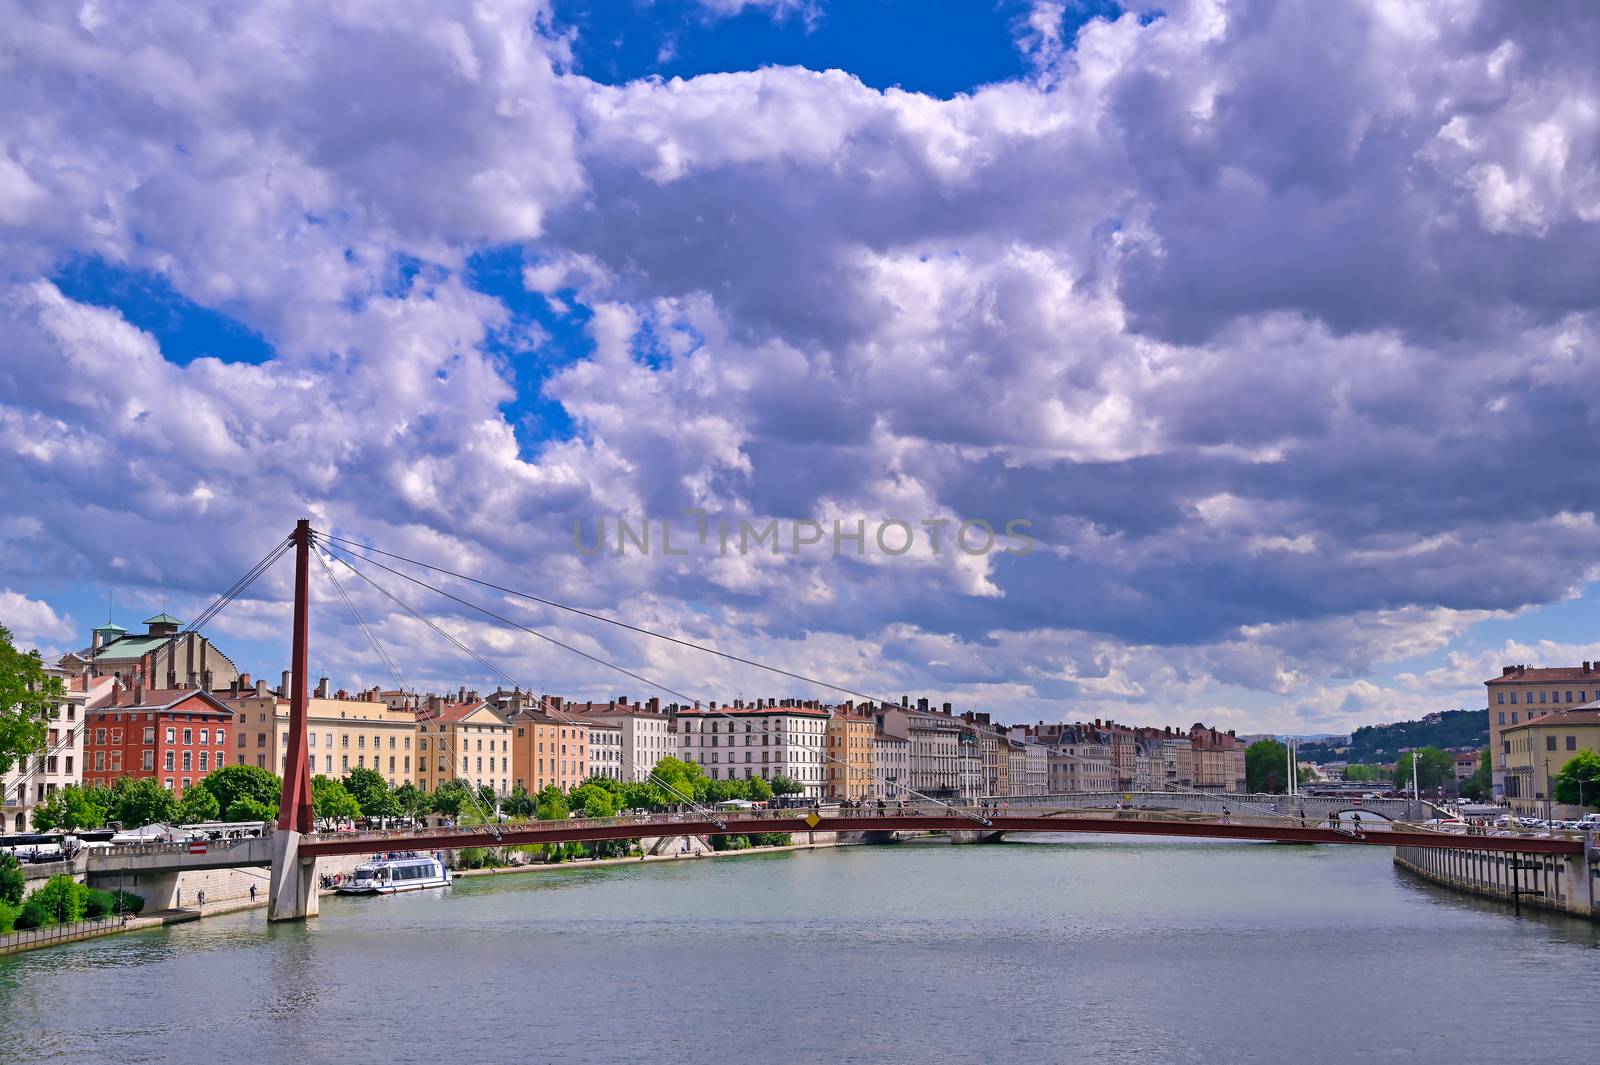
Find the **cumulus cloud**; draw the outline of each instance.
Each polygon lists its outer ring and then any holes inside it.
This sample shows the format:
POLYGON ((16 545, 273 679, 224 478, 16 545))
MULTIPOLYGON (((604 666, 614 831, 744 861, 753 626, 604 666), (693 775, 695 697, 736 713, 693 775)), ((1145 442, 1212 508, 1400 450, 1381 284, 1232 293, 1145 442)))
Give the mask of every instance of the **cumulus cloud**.
POLYGON ((47 602, 28 598, 25 594, 6 588, 0 590, 0 623, 10 631, 14 644, 25 649, 36 647, 63 649, 77 636, 76 627, 71 617, 59 615, 47 602))
MULTIPOLYGON (((944 100, 868 88, 847 72, 778 68, 607 87, 579 76, 543 2, 324 8, 285 1, 252 9, 152 4, 136 19, 103 5, 12 4, 0 34, 9 65, 1 142, 0 437, 9 455, 0 483, 19 505, 0 547, 0 579, 118 580, 196 597, 223 587, 301 515, 397 549, 878 691, 931 689, 1000 713, 1338 723, 1470 697, 1465 670, 1376 683, 1375 671, 1451 648, 1479 622, 1566 597, 1595 577, 1595 323, 1600 228, 1600 23, 1589 6, 1355 3, 1304 9, 1198 0, 1091 22, 1067 39, 1060 4, 1039 3, 1017 28, 1033 73, 944 100), (572 522, 691 511, 740 520, 1025 519, 1040 545, 1032 555, 580 556, 572 522), (74 301, 48 278, 83 256, 161 275, 190 299, 233 315, 274 344, 261 366, 204 358, 180 365, 118 312, 74 301), (524 293, 480 292, 465 267, 476 252, 510 246, 525 254, 524 293), (521 440, 503 408, 533 401, 560 405, 572 434, 521 440), (583 358, 551 358, 556 332, 583 340, 583 358)), ((511 673, 548 688, 603 695, 612 682, 529 637, 506 635, 439 604, 511 673)), ((584 645, 714 697, 771 690, 759 679, 600 630, 584 645)), ((358 586, 425 680, 444 683, 478 668, 358 586)), ((360 642, 329 630, 327 668, 378 681, 360 642)), ((270 633, 274 608, 262 602, 238 633, 270 633)), ((513 603, 518 620, 563 628, 568 620, 513 603)), ((752 5, 707 0, 717 16, 752 5)))

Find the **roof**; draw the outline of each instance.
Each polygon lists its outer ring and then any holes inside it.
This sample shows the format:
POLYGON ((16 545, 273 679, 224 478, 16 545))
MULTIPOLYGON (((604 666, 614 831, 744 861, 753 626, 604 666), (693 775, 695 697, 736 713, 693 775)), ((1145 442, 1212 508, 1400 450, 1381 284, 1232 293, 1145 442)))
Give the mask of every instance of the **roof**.
POLYGON ((209 705, 208 710, 230 715, 234 713, 233 709, 208 692, 200 689, 187 688, 177 689, 144 689, 136 702, 134 696, 136 691, 120 687, 115 693, 115 702, 109 697, 104 701, 87 708, 91 712, 153 712, 167 710, 192 698, 198 698, 209 705))
POLYGON ((1600 701, 1596 701, 1563 711, 1552 712, 1515 725, 1501 726, 1501 734, 1509 731, 1548 726, 1593 726, 1600 725, 1600 701))
POLYGON ((1486 685, 1503 684, 1527 684, 1548 683, 1571 680, 1578 680, 1600 682, 1600 670, 1578 666, 1572 667, 1517 667, 1511 672, 1494 677, 1484 682, 1486 685))
POLYGON ((178 619, 164 612, 147 619, 143 622, 147 625, 166 624, 181 626, 182 622, 178 619))
POLYGON ((481 710, 486 710, 501 724, 506 724, 506 720, 486 700, 470 701, 463 702, 447 702, 437 712, 424 714, 417 719, 424 724, 429 722, 452 723, 459 723, 467 720, 481 710))
POLYGON ((678 717, 714 717, 787 716, 830 717, 829 710, 793 705, 787 706, 741 707, 720 707, 714 710, 697 708, 678 711, 678 717))

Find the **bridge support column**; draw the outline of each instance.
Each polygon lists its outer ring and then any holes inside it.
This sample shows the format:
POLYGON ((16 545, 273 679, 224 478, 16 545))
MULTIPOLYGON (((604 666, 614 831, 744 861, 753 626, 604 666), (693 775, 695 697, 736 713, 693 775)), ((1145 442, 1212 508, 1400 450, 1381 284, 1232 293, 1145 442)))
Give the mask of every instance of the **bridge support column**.
POLYGON ((299 920, 319 915, 319 900, 316 875, 316 858, 300 856, 300 844, 303 837, 301 832, 280 829, 272 834, 272 861, 269 885, 268 922, 299 920))

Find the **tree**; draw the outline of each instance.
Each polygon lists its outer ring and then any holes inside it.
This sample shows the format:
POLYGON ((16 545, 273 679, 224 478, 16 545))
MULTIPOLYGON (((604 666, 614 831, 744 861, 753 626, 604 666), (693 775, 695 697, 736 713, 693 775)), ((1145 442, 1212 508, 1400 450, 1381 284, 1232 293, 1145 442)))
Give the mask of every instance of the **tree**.
POLYGON ((1600 809, 1600 755, 1591 749, 1578 753, 1563 766, 1556 778, 1554 793, 1555 800, 1564 804, 1585 806, 1600 809))
POLYGON ((1417 784, 1423 791, 1441 788, 1453 777, 1454 769, 1452 755, 1436 747, 1425 747, 1415 752, 1407 752, 1401 756, 1396 765, 1394 780, 1399 788, 1408 789, 1412 782, 1412 763, 1414 758, 1417 765, 1417 784))
POLYGON ((234 800, 225 810, 224 817, 229 822, 264 822, 274 820, 277 816, 277 804, 268 805, 247 795, 234 800))
POLYGON ((347 772, 342 784, 359 805, 361 815, 371 819, 398 817, 401 809, 385 779, 374 769, 358 767, 347 772))
POLYGON ((1484 748, 1477 768, 1471 776, 1462 782, 1460 789, 1460 795, 1465 798, 1483 801, 1491 798, 1491 764, 1488 750, 1484 748))
POLYGON ((752 801, 759 802, 765 802, 771 799, 774 793, 773 789, 763 777, 753 776, 747 782, 747 793, 745 797, 752 801))
POLYGON ((178 803, 174 796, 154 778, 134 778, 124 777, 117 780, 110 793, 110 807, 107 814, 108 820, 116 821, 125 827, 133 828, 156 823, 171 824, 178 818, 178 803))
POLYGON ((614 817, 618 811, 616 800, 609 790, 592 783, 585 783, 574 789, 571 795, 570 806, 574 809, 581 809, 586 818, 614 817))
POLYGON ((10 631, 0 624, 0 775, 6 774, 19 759, 44 751, 48 735, 48 723, 64 694, 62 679, 45 674, 41 654, 36 649, 23 653, 12 645, 10 631))
POLYGON ((217 799, 209 790, 201 786, 188 788, 178 804, 177 818, 178 823, 188 825, 217 821, 221 816, 222 811, 217 799))
POLYGON ((350 791, 345 783, 322 775, 312 777, 311 785, 313 798, 314 815, 319 819, 327 821, 352 820, 362 815, 362 808, 358 800, 350 791))
POLYGON ((543 821, 567 819, 571 813, 565 794, 558 788, 552 785, 541 790, 536 797, 536 817, 543 821))
POLYGON ((702 798, 709 780, 700 765, 671 756, 665 756, 657 762, 651 773, 651 779, 663 792, 667 803, 683 803, 702 798))
POLYGON ((50 879, 29 897, 29 902, 35 902, 48 913, 50 922, 64 923, 82 920, 87 908, 89 889, 75 880, 69 874, 58 874, 50 879))
POLYGON ((803 784, 785 775, 780 774, 773 777, 770 785, 772 794, 778 796, 802 794, 804 790, 803 784))
POLYGON ((1248 746, 1245 751, 1246 767, 1246 787, 1248 792, 1280 794, 1287 792, 1288 770, 1288 748, 1277 740, 1263 739, 1248 746))
POLYGON ((34 808, 32 819, 34 830, 42 832, 56 830, 65 832, 103 827, 108 819, 108 811, 111 805, 111 793, 108 789, 91 786, 67 785, 48 795, 44 803, 34 808))
POLYGON ((535 801, 520 782, 502 802, 502 808, 507 817, 527 819, 534 816, 536 805, 535 801))
POLYGON ((1347 765, 1344 774, 1344 780, 1354 782, 1376 782, 1378 778, 1378 769, 1376 765, 1358 763, 1347 765))
POLYGON ((0 853, 0 904, 20 905, 26 885, 26 878, 19 861, 10 853, 0 853))
POLYGON ((428 798, 431 809, 439 814, 454 818, 460 815, 463 805, 467 803, 470 792, 468 786, 461 780, 453 779, 442 782, 428 798))
POLYGON ((414 785, 408 782, 393 790, 393 795, 400 812, 400 816, 415 819, 427 811, 427 805, 426 796, 414 785))
MULTIPOLYGON (((248 798, 264 807, 276 807, 282 790, 282 783, 278 776, 263 768, 241 764, 235 764, 215 770, 200 782, 216 799, 221 809, 227 812, 239 799, 248 798)), ((250 818, 247 820, 259 820, 263 818, 250 818)))

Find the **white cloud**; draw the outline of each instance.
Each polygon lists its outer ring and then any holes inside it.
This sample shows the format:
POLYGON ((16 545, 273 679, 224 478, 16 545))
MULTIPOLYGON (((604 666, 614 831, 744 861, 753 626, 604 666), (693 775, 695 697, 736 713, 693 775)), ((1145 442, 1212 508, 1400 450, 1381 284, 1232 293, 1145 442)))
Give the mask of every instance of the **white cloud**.
POLYGON ((30 649, 34 647, 63 648, 77 636, 75 624, 70 616, 60 615, 46 602, 29 598, 24 594, 4 587, 0 592, 0 624, 10 630, 15 645, 22 649, 30 649))

